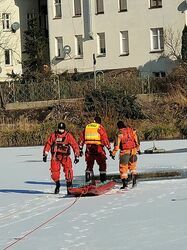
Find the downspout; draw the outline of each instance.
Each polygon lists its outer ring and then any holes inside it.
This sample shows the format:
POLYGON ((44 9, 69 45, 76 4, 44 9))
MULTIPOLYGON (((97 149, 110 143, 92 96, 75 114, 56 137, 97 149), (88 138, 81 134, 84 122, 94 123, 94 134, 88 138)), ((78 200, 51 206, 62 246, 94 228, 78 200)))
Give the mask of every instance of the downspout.
POLYGON ((187 27, 187 0, 185 2, 185 8, 184 12, 185 16, 185 24, 187 27))
POLYGON ((93 39, 93 29, 92 25, 93 27, 92 21, 91 2, 90 0, 83 0, 83 15, 84 31, 84 41, 91 40, 93 39))

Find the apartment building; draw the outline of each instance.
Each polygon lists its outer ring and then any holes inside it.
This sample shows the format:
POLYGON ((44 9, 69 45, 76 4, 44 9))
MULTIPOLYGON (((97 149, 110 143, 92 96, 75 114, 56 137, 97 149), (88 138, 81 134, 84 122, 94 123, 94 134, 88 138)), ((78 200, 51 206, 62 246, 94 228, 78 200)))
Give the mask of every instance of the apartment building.
MULTIPOLYGON (((17 74, 21 75, 23 70, 24 44, 24 33, 28 28, 28 21, 33 18, 40 14, 41 8, 44 14, 46 6, 46 14, 47 12, 47 7, 46 0, 23 0, 25 1, 19 0, 0 0, 0 20, 1 18, 0 25, 0 81, 7 81, 11 80, 10 74, 17 74)), ((44 25, 45 20, 40 17, 41 24, 44 25)))
POLYGON ((167 30, 171 30, 175 33, 182 33, 185 24, 186 2, 181 0, 62 0, 48 0, 49 46, 50 44, 50 56, 51 66, 55 73, 61 73, 65 71, 72 72, 76 69, 79 72, 90 72, 94 70, 101 70, 120 69, 124 68, 135 67, 143 74, 152 74, 164 76, 167 73, 175 66, 175 62, 164 53, 167 49, 164 42, 164 35, 167 30))

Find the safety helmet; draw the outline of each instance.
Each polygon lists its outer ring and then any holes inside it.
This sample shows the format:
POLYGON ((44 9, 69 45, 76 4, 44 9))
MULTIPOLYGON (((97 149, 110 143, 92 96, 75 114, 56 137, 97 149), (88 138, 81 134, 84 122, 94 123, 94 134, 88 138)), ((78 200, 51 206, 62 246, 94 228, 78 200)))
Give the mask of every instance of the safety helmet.
POLYGON ((122 121, 118 121, 117 124, 118 129, 121 129, 126 127, 124 122, 122 121))
POLYGON ((101 124, 101 118, 98 116, 97 115, 94 119, 95 122, 99 124, 101 124))
POLYGON ((65 123, 61 122, 58 124, 58 130, 65 130, 66 128, 66 127, 65 123))

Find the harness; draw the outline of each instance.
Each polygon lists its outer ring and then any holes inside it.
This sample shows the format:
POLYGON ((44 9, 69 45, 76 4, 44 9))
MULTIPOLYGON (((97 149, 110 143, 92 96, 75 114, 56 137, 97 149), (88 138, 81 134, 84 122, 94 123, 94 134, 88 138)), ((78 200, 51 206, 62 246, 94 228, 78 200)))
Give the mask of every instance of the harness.
POLYGON ((56 132, 55 135, 56 137, 54 142, 51 148, 51 149, 52 154, 55 154, 59 156, 60 155, 70 155, 70 148, 69 144, 66 143, 66 141, 67 131, 65 134, 61 135, 60 134, 56 132))
POLYGON ((131 128, 123 128, 122 130, 121 128, 122 136, 123 134, 120 144, 120 149, 123 150, 136 148, 137 145, 136 145, 133 129, 131 128))

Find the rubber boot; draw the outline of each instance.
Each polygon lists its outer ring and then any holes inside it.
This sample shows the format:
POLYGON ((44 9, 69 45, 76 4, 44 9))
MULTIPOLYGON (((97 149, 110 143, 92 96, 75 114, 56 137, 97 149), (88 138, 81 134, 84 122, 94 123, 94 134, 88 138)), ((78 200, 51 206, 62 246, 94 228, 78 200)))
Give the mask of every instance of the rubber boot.
POLYGON ((136 186, 137 184, 137 175, 136 174, 132 174, 132 187, 136 186))
POLYGON ((90 182, 91 180, 91 173, 90 172, 86 172, 85 176, 85 180, 86 182, 90 182))
POLYGON ((54 192, 55 194, 59 194, 60 188, 60 181, 59 180, 55 182, 56 184, 55 191, 54 192))
POLYGON ((70 194, 69 189, 71 186, 72 188, 72 181, 70 181, 66 183, 67 189, 67 194, 69 195, 70 194))
POLYGON ((106 173, 100 173, 100 182, 102 182, 102 183, 106 181, 106 173))
POLYGON ((119 189, 126 189, 128 186, 128 179, 122 179, 122 182, 123 186, 119 189))

